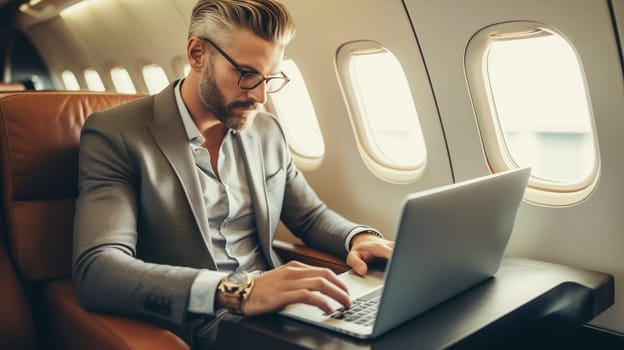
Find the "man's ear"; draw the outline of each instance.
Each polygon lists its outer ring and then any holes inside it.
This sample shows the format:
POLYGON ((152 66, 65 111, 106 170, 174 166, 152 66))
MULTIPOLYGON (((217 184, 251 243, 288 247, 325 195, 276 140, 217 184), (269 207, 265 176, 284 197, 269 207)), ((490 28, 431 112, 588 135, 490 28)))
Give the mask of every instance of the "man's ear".
POLYGON ((205 63, 207 62, 207 57, 203 54, 207 51, 205 51, 205 46, 202 39, 195 37, 190 37, 187 43, 187 55, 188 61, 192 70, 196 72, 201 72, 205 63))

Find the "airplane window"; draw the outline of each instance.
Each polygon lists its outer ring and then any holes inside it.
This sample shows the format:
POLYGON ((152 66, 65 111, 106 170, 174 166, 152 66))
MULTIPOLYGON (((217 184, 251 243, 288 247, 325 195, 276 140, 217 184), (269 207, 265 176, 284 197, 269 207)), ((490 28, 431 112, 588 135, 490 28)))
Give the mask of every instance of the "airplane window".
POLYGON ((596 141, 594 134, 592 113, 582 68, 575 50, 566 39, 556 33, 536 28, 532 30, 525 30, 515 34, 490 34, 487 45, 483 45, 481 72, 487 103, 482 103, 490 108, 491 130, 484 121, 484 141, 489 163, 497 170, 528 166, 532 167, 532 179, 529 186, 542 194, 534 196, 535 201, 546 204, 559 205, 571 204, 586 197, 595 184, 599 168, 596 141))
POLYGON ((116 90, 118 93, 133 94, 137 93, 136 89, 128 72, 125 68, 121 67, 116 67, 111 70, 111 77, 116 90))
POLYGON ((143 77, 149 93, 151 95, 158 93, 168 85, 169 81, 163 68, 157 65, 151 65, 143 67, 143 77))
POLYGON ((69 90, 76 91, 80 90, 80 86, 77 79, 74 74, 70 71, 66 70, 61 73, 61 78, 66 89, 69 90))
POLYGON ((189 63, 186 63, 183 68, 184 77, 185 76, 187 76, 190 71, 191 68, 189 63))
POLYGON ((373 42, 357 42, 357 47, 347 44, 340 48, 337 62, 345 96, 349 104, 351 117, 355 128, 361 154, 369 167, 376 175, 393 182, 404 183, 413 181, 421 174, 426 162, 426 148, 416 108, 407 79, 399 61, 390 51, 373 42))
POLYGON ((88 88, 93 91, 98 91, 102 92, 106 90, 102 81, 97 71, 91 68, 84 70, 84 75, 88 88))
POLYGON ((307 164, 309 168, 318 165, 325 151, 323 139, 314 108, 306 86, 302 76, 295 62, 289 59, 283 61, 282 68, 284 72, 290 79, 290 83, 277 93, 269 95, 271 104, 283 127, 288 138, 290 146, 298 161, 298 166, 305 168, 307 164))

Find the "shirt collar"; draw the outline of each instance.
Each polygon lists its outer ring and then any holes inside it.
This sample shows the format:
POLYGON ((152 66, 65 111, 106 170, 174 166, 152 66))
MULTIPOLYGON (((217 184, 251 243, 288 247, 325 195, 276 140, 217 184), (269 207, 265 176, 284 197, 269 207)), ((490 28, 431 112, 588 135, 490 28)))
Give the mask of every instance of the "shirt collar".
POLYGON ((203 136, 198 129, 193 120, 189 112, 182 99, 180 90, 182 85, 183 79, 180 79, 174 88, 175 98, 178 110, 180 114, 188 139, 190 143, 196 146, 200 146, 204 144, 205 140, 203 136))

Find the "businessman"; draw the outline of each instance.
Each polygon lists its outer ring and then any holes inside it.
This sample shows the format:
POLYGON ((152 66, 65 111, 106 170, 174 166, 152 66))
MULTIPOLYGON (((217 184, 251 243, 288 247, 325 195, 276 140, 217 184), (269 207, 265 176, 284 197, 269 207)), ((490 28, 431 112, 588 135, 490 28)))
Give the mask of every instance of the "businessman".
POLYGON ((285 47, 296 32, 287 7, 274 0, 201 0, 193 7, 186 52, 191 69, 186 78, 174 82, 158 94, 90 116, 83 127, 80 149, 79 197, 77 201, 74 234, 74 282, 81 302, 90 310, 144 317, 166 326, 191 343, 201 338, 214 339, 217 320, 227 311, 249 316, 276 311, 291 303, 307 303, 328 312, 332 311, 323 294, 346 306, 350 305, 346 288, 331 271, 295 262, 282 265, 271 245, 280 220, 307 245, 345 258, 357 273, 364 274, 372 258, 389 258, 394 244, 372 228, 352 223, 329 209, 317 196, 293 163, 283 132, 275 118, 258 110, 269 94, 283 89, 290 79, 280 70, 285 47))

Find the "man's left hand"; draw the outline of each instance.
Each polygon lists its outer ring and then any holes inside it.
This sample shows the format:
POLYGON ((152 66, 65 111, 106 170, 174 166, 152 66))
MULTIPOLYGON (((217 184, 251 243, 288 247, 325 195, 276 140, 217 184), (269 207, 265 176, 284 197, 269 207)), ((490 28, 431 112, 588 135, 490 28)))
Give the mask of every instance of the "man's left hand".
POLYGON ((389 259, 392 254, 394 246, 394 242, 385 239, 369 233, 363 232, 353 237, 351 241, 351 247, 346 260, 347 264, 352 267, 357 274, 362 276, 366 274, 368 270, 368 263, 377 258, 389 259))

